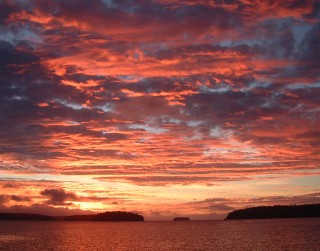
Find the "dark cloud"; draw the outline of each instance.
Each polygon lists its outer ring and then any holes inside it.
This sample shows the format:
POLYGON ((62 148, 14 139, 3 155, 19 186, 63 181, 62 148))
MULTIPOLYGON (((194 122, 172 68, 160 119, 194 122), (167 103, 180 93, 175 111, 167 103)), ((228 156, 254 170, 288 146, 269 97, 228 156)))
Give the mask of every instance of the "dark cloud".
POLYGON ((0 195, 0 205, 5 204, 8 202, 12 201, 17 203, 22 202, 28 202, 32 201, 30 197, 17 195, 0 195))
POLYGON ((66 205, 70 203, 66 203, 66 201, 70 201, 78 199, 76 194, 71 192, 67 192, 63 189, 59 188, 59 189, 52 188, 54 189, 46 189, 40 192, 42 193, 39 194, 49 197, 49 199, 47 202, 47 204, 54 205, 66 205))
POLYGON ((320 47, 318 42, 317 42, 320 38, 319 32, 320 30, 320 22, 318 22, 314 24, 311 28, 306 34, 300 44, 300 55, 301 57, 307 65, 307 69, 306 67, 303 68, 307 71, 311 71, 309 73, 313 74, 312 70, 315 70, 314 74, 320 73, 319 72, 319 71, 316 67, 316 65, 319 61, 320 51, 320 47))
POLYGON ((11 194, 10 199, 17 202, 30 202, 31 200, 29 197, 25 196, 12 195, 11 194))
POLYGON ((8 200, 7 196, 5 195, 0 195, 0 205, 1 205, 5 204, 8 200))
POLYGON ((10 2, 8 1, 1 1, 0 18, 0 23, 3 23, 10 15, 11 14, 18 10, 17 6, 16 6, 10 2))
POLYGON ((310 139, 319 140, 320 138, 320 131, 306 131, 308 132, 297 134, 296 136, 297 138, 306 139, 310 139))

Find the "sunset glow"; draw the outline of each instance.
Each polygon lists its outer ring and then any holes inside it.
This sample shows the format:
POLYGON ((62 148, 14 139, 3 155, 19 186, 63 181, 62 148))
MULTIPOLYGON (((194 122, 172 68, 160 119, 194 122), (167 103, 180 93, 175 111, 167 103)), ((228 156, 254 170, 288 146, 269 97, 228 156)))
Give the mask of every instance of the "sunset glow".
POLYGON ((64 215, 119 210, 141 213, 148 220, 162 220, 181 215, 196 219, 222 219, 230 211, 244 207, 262 205, 320 203, 320 6, 317 0, 264 1, 254 0, 215 1, 205 0, 143 0, 129 1, 103 0, 81 1, 0 0, 0 212, 28 212, 52 215, 64 215))

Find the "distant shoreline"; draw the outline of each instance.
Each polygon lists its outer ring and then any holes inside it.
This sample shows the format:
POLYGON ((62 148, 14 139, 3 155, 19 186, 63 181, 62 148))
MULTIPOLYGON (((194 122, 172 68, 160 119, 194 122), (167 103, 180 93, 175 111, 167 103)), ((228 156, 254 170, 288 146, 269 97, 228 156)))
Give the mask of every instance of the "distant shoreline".
POLYGON ((24 221, 54 221, 57 220, 53 217, 45 215, 38 214, 34 214, 16 213, 0 213, 0 220, 5 220, 24 221))
MULTIPOLYGON (((320 203, 315 204, 293 205, 260 206, 241 209, 230 212, 224 220, 256 219, 268 219, 291 218, 303 218, 320 217, 320 203)), ((38 214, 16 213, 0 213, 0 220, 23 221, 92 221, 90 222, 99 221, 145 221, 143 216, 135 213, 119 211, 115 211, 111 212, 106 212, 97 214, 81 215, 59 216, 51 216, 38 214)), ((192 221, 187 217, 175 217, 172 221, 192 221)), ((220 219, 209 219, 205 221, 215 221, 220 219)))
POLYGON ((144 217, 141 215, 135 213, 119 211, 114 211, 112 212, 106 212, 97 214, 85 215, 75 215, 60 217, 56 217, 38 214, 15 213, 0 213, 0 220, 26 221, 144 221, 144 217))
POLYGON ((270 219, 275 218, 273 219, 280 218, 301 218, 320 217, 320 204, 307 204, 305 205, 285 205, 265 206, 253 207, 236 210, 228 214, 225 220, 251 219, 270 219))

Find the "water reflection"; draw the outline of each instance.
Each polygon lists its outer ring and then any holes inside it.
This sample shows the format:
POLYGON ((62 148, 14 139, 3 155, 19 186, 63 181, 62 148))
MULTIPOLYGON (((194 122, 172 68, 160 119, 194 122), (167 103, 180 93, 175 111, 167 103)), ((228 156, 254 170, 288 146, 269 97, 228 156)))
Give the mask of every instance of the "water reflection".
POLYGON ((22 250, 26 251, 33 250, 171 250, 269 250, 319 250, 320 238, 320 217, 310 219, 243 220, 237 221, 201 221, 179 222, 20 222, 12 222, 4 221, 0 222, 0 250, 22 250))

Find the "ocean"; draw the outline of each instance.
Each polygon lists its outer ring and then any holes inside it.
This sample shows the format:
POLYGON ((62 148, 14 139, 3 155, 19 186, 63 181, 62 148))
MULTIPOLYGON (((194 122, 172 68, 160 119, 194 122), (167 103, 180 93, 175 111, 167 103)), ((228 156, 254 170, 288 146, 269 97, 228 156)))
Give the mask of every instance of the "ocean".
POLYGON ((320 218, 301 218, 299 219, 281 219, 214 221, 152 222, 69 222, 59 221, 55 222, 25 221, 0 221, 0 250, 10 251, 49 250, 127 250, 180 250, 266 250, 270 251, 277 250, 295 250, 320 251, 320 218))

